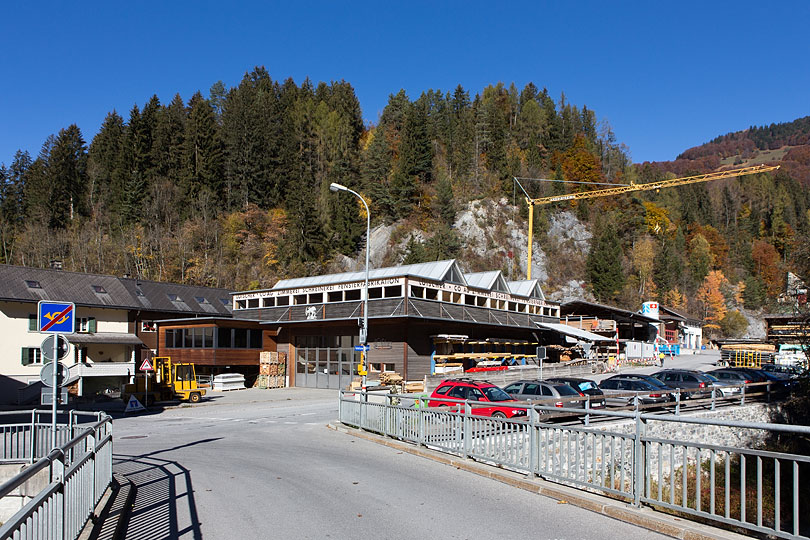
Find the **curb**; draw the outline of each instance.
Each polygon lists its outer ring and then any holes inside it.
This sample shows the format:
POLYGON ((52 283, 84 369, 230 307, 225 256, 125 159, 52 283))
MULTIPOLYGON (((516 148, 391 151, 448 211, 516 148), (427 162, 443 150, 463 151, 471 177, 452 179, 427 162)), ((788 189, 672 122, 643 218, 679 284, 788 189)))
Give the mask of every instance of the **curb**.
POLYGON ((544 496, 659 533, 684 540, 744 540, 750 537, 658 512, 648 507, 640 508, 603 496, 547 481, 537 477, 533 477, 487 465, 470 460, 387 438, 357 429, 329 423, 326 428, 447 465, 521 489, 544 496))
POLYGON ((126 476, 114 473, 111 486, 97 506, 96 510, 78 540, 117 540, 123 538, 134 498, 136 489, 134 485, 126 476))

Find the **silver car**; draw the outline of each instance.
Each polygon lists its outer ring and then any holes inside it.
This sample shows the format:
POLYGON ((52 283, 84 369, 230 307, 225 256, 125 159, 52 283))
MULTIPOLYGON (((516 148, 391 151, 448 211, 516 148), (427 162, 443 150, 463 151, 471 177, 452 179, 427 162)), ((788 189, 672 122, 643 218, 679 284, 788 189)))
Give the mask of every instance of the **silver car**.
POLYGON ((605 396, 606 404, 614 406, 626 406, 633 405, 635 398, 638 397, 639 402, 643 404, 661 404, 669 402, 669 396, 660 389, 641 379, 629 378, 612 377, 603 381, 599 385, 605 396))
POLYGON ((524 401, 531 400, 544 400, 539 405, 547 406, 577 408, 585 409, 585 401, 578 392, 567 384, 550 382, 539 380, 521 380, 508 385, 503 389, 513 397, 518 400, 524 401), (552 401, 552 397, 557 399, 552 401), (576 401, 572 400, 576 397, 576 401))

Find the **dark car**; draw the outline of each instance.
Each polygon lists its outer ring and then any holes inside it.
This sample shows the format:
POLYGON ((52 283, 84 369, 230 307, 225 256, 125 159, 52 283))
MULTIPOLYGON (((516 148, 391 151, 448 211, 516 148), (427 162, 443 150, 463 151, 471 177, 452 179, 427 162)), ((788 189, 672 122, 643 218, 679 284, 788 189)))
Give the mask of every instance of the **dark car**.
POLYGON ((642 380, 647 382, 657 388, 663 393, 668 393, 668 398, 671 402, 675 400, 674 389, 651 375, 634 373, 622 373, 624 374, 614 375, 608 379, 618 378, 642 380))
POLYGON ((792 365, 770 364, 763 364, 761 368, 764 371, 774 373, 780 373, 788 376, 794 379, 801 377, 804 372, 800 367, 792 365))
POLYGON ((472 405, 472 414, 480 416, 489 416, 497 418, 507 418, 527 416, 526 408, 520 408, 513 405, 516 400, 500 388, 486 381, 477 381, 469 379, 450 379, 441 382, 431 395, 428 405, 430 407, 453 407, 460 411, 463 407, 459 400, 469 400, 479 402, 472 405))
POLYGON ((668 402, 668 396, 658 388, 643 380, 618 376, 607 379, 600 383, 600 388, 603 392, 608 405, 621 406, 633 405, 636 397, 638 397, 639 402, 643 404, 662 404, 668 402))
POLYGON ((691 399, 707 398, 711 396, 713 384, 711 379, 705 376, 702 372, 694 370, 678 369, 665 369, 651 375, 674 389, 680 389, 684 398, 691 399))
POLYGON ((567 384, 538 380, 522 380, 510 384, 505 387, 504 391, 514 398, 522 401, 531 400, 543 400, 539 405, 559 407, 585 408, 585 400, 580 400, 581 394, 573 388, 567 384))
POLYGON ((600 408, 605 406, 604 394, 595 381, 588 379, 573 377, 554 377, 545 380, 552 382, 557 382, 567 384, 580 393, 583 397, 590 396, 590 408, 600 408))

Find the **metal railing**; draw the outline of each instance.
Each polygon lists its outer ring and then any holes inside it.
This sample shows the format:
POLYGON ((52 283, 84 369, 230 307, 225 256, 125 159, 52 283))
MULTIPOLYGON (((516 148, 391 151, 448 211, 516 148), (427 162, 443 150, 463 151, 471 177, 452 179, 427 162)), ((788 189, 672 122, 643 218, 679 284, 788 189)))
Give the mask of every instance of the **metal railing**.
POLYGON ((442 398, 442 401, 457 401, 462 408, 429 408, 425 397, 341 391, 339 402, 339 418, 342 423, 394 438, 624 500, 637 506, 644 504, 683 516, 723 523, 741 529, 787 538, 806 538, 810 524, 809 500, 800 496, 810 474, 810 456, 711 444, 713 429, 750 430, 756 434, 776 431, 810 436, 810 427, 702 419, 670 414, 649 414, 642 411, 614 411, 538 405, 523 405, 528 414, 523 418, 503 419, 472 415, 476 402, 442 398), (692 441, 653 434, 665 432, 675 424, 705 426, 706 431, 692 441), (600 427, 587 421, 572 426, 553 423, 553 413, 624 421, 600 427))
POLYGON ((50 442, 50 428, 44 434, 38 421, 43 414, 34 410, 27 434, 18 429, 4 432, 4 440, 24 441, 21 445, 11 444, 14 456, 6 457, 6 462, 26 462, 31 463, 15 476, 0 486, 0 499, 16 497, 27 501, 13 516, 0 526, 0 540, 13 539, 74 539, 78 537, 94 509, 112 480, 112 419, 102 413, 90 413, 70 412, 68 424, 59 426, 58 439, 59 446, 48 451, 44 450, 43 440, 50 442), (45 486, 37 493, 26 492, 38 483, 45 486), (79 418, 92 415, 94 422, 80 423, 79 418))

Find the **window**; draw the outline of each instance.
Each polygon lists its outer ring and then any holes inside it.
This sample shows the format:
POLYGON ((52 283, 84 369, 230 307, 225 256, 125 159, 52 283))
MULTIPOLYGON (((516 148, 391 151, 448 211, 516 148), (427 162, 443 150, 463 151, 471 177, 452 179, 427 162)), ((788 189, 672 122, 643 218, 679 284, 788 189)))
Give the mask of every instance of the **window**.
POLYGON ((203 348, 214 348, 214 328, 212 327, 201 328, 203 337, 203 348))
POLYGON ((135 288, 136 296, 142 297, 146 297, 145 296, 141 288, 141 287, 136 285, 136 290, 135 288))
POLYGON ((432 300, 437 300, 439 291, 436 289, 426 288, 425 291, 425 299, 432 300))
POLYGON ((221 298, 219 299, 222 304, 227 307, 231 305, 231 300, 226 298, 221 298))
POLYGON ((538 384, 526 384, 525 387, 524 393, 526 394, 539 395, 541 394, 540 387, 538 384))
POLYGON ((38 324, 37 314, 29 314, 28 317, 28 327, 29 331, 39 331, 38 324))
POLYGON ((82 318, 76 318, 76 332, 93 333, 97 332, 97 325, 95 317, 84 317, 82 318))
POLYGON ((156 325, 154 321, 142 321, 141 324, 141 331, 144 332, 155 332, 156 330, 156 325))
POLYGON ((276 302, 277 306, 285 306, 289 305, 290 301, 290 297, 288 296, 278 296, 276 302))
POLYGON ((251 329, 249 332, 249 348, 259 349, 262 348, 262 334, 261 330, 255 330, 251 329))
POLYGON ((100 294, 107 294, 107 293, 106 289, 102 286, 98 285, 91 285, 91 287, 95 293, 100 294))
POLYGON ((402 296, 402 285, 397 285, 395 286, 389 286, 385 287, 384 294, 386 298, 397 297, 402 296))
POLYGON ((369 300, 370 299, 377 299, 382 298, 383 294, 383 290, 382 287, 373 287, 368 289, 369 300))
POLYGON ((358 289, 354 289, 352 290, 346 290, 345 293, 345 300, 348 301, 360 300, 361 298, 361 291, 358 289))
POLYGON ((239 328, 234 329, 234 339, 233 348, 247 348, 248 344, 247 337, 247 329, 239 328))
POLYGON ((21 349, 21 361, 22 365, 41 364, 42 360, 41 352, 39 348, 29 348, 25 347, 21 349))
POLYGON ((479 390, 475 388, 469 388, 467 399, 472 400, 479 401, 483 401, 484 397, 483 393, 479 390))
POLYGON ((328 292, 327 301, 330 302, 341 302, 342 300, 342 291, 331 291, 333 292, 328 292))
POLYGON ((256 299, 252 299, 248 300, 248 308, 258 308, 259 306, 259 300, 257 297, 256 299))
POLYGON ((25 280, 26 285, 28 288, 41 289, 42 287, 39 281, 33 280, 25 280))
POLYGON ((274 307, 275 305, 275 298, 273 297, 265 297, 267 298, 263 298, 263 307, 274 307))
POLYGON ((553 395, 551 390, 550 388, 546 386, 542 386, 541 389, 541 395, 546 396, 551 396, 553 395))
POLYGON ((446 395, 448 391, 448 390, 453 387, 449 386, 443 386, 437 389, 435 392, 440 395, 446 395))
POLYGON ((508 393, 512 394, 516 394, 520 393, 520 388, 521 390, 522 384, 520 383, 514 383, 512 384, 507 386, 503 389, 508 393))
POLYGON ((168 293, 167 296, 170 301, 175 302, 180 300, 180 299, 179 295, 172 293, 168 293))
POLYGON ((307 296, 306 294, 300 294, 298 295, 294 295, 294 304, 297 305, 301 305, 306 304, 307 296))
POLYGON ((410 296, 416 298, 423 298, 424 296, 424 288, 422 287, 415 286, 411 286, 411 292, 410 296))
POLYGON ((323 293, 313 293, 308 295, 308 303, 311 304, 319 303, 323 303, 323 293))
POLYGON ((232 348, 232 328, 217 328, 217 348, 232 348))
POLYGON ((175 334, 175 330, 173 329, 166 329, 164 334, 165 338, 165 346, 168 348, 174 348, 175 344, 174 339, 175 334))
POLYGON ((199 296, 195 296, 195 301, 196 299, 197 303, 202 305, 205 304, 210 304, 210 302, 204 297, 199 296))

